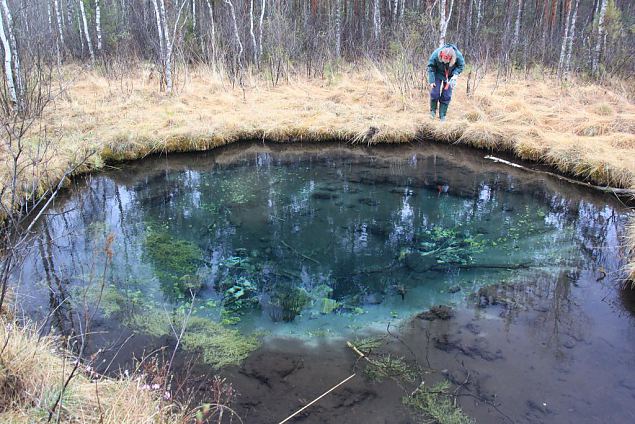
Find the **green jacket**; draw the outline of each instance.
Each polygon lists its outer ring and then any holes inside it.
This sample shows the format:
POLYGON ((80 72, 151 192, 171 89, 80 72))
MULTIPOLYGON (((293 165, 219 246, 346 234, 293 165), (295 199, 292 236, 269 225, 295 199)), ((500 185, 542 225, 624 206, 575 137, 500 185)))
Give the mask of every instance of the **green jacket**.
POLYGON ((430 57, 427 67, 428 75, 428 81, 431 85, 433 83, 438 79, 444 81, 446 81, 454 75, 458 76, 463 71, 465 63, 463 55, 454 44, 445 44, 445 45, 435 50, 430 57), (443 48, 452 47, 456 53, 456 61, 453 67, 448 70, 448 77, 446 78, 445 72, 449 65, 440 61, 439 53, 443 48))

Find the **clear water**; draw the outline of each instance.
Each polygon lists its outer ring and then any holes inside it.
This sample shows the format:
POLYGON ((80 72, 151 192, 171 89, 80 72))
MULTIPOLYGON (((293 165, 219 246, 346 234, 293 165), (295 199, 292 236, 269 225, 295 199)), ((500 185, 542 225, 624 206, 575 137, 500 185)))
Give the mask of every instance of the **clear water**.
POLYGON ((240 145, 204 154, 153 158, 90 177, 59 201, 42 224, 34 253, 25 263, 19 295, 30 316, 49 317, 62 332, 74 325, 73 314, 86 305, 97 310, 95 318, 103 332, 119 329, 158 335, 167 325, 156 316, 186 312, 194 298, 193 314, 247 334, 293 337, 308 340, 339 336, 374 328, 385 329, 388 323, 404 319, 437 304, 462 304, 471 292, 491 283, 523 281, 586 271, 619 272, 619 258, 605 256, 604 246, 616 244, 624 219, 606 197, 592 197, 555 182, 486 162, 471 152, 426 146, 374 149, 354 149, 345 147, 240 145))

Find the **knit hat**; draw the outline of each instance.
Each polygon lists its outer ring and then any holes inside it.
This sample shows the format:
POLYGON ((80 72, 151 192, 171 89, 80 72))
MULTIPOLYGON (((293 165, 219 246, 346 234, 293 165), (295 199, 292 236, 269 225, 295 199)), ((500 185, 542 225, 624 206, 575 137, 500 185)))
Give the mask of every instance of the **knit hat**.
POLYGON ((448 63, 450 67, 454 66, 456 62, 456 54, 455 50, 451 47, 444 47, 439 53, 439 59, 444 63, 448 63))

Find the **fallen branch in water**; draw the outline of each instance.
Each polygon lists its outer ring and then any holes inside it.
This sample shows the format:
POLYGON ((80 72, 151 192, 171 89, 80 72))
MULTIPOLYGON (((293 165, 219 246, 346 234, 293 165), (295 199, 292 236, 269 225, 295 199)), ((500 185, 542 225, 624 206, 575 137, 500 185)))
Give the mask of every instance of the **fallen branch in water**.
POLYGON ((573 179, 554 173, 548 171, 533 169, 496 157, 489 155, 483 158, 499 163, 514 167, 525 171, 548 175, 574 184, 580 185, 597 190, 623 196, 630 196, 635 198, 635 189, 628 189, 605 186, 607 187, 594 185, 589 183, 573 179))

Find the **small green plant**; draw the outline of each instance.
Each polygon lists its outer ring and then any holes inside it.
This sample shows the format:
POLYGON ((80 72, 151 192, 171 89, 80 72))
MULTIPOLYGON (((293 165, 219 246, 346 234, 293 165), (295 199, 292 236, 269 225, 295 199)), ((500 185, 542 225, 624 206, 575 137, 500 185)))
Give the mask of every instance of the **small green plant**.
POLYGON ((462 410, 455 405, 454 398, 450 392, 450 384, 446 379, 430 388, 422 387, 417 390, 411 395, 403 398, 403 403, 411 408, 418 414, 423 416, 427 419, 439 424, 475 424, 475 420, 464 414, 462 410))

